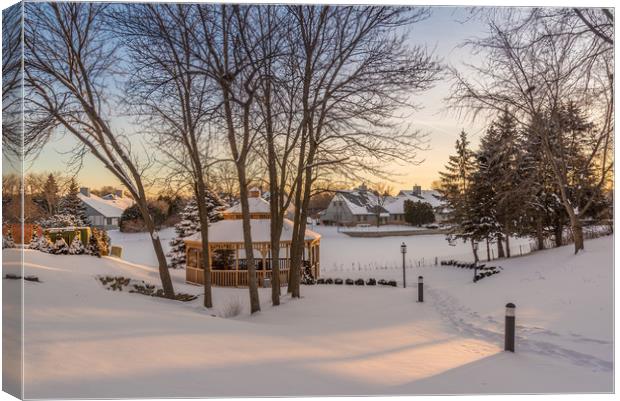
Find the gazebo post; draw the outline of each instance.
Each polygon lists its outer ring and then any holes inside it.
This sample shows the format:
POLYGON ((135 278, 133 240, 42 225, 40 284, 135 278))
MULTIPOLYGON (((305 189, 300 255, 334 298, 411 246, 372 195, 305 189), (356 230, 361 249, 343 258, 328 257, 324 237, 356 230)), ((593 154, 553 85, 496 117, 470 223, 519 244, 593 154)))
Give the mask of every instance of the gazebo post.
POLYGON ((235 246, 235 287, 239 286, 238 285, 239 265, 239 246, 237 243, 235 246))

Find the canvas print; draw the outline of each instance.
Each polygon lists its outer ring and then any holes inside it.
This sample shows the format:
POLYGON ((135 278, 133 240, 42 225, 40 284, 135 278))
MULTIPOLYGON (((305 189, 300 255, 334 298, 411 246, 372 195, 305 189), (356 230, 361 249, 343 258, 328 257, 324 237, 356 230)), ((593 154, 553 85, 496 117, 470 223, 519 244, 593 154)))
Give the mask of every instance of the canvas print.
POLYGON ((505 7, 356 4, 277 4, 25 1, 4 9, 2 15, 2 215, 3 391, 22 399, 428 395, 449 394, 614 393, 613 195, 614 191, 614 8, 505 7))

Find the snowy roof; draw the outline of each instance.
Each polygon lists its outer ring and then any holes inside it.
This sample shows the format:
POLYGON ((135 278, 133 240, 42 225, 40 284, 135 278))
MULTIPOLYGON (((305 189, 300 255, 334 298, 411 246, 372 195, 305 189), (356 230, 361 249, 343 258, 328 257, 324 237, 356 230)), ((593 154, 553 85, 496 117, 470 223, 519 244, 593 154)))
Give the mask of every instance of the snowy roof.
MULTIPOLYGON (((378 205, 379 201, 378 196, 372 192, 365 190, 342 190, 337 192, 336 197, 340 200, 344 201, 352 214, 355 215, 375 215, 378 208, 380 214, 388 213, 388 210, 384 207, 378 205)), ((389 201, 388 199, 385 201, 386 205, 389 201)))
POLYGON ((78 197, 86 204, 94 209, 99 213, 105 217, 120 217, 125 209, 133 205, 134 201, 130 198, 126 197, 117 197, 113 199, 105 199, 91 193, 89 197, 81 193, 78 193, 78 197))
MULTIPOLYGON (((252 197, 248 198, 250 213, 270 213, 270 207, 269 202, 262 198, 258 197, 252 197)), ((241 203, 240 202, 222 212, 225 214, 230 213, 230 214, 235 213, 242 213, 241 203)))
MULTIPOLYGON (((218 243, 240 243, 244 241, 243 234, 243 220, 223 220, 213 223, 209 227, 209 242, 218 243)), ((255 243, 260 242, 270 242, 270 219, 250 219, 252 241, 255 243)), ((280 241, 291 241, 293 232, 293 222, 285 218, 280 241)), ((313 231, 306 229, 305 234, 305 240, 310 240, 319 239, 321 235, 313 231)), ((201 241, 201 233, 199 232, 185 238, 186 241, 201 241)))
POLYGON ((441 200, 439 192, 434 190, 422 190, 420 195, 414 194, 409 190, 401 190, 398 196, 392 198, 384 207, 392 214, 404 214, 404 201, 409 200, 416 202, 425 202, 430 204, 434 208, 444 207, 445 203, 441 200))

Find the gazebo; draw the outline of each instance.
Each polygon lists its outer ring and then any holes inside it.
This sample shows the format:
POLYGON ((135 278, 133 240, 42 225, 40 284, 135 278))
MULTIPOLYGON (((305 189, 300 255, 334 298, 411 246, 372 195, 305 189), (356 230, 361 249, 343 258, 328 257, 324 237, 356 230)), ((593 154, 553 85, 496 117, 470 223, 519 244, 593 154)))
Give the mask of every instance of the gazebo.
MULTIPOLYGON (((240 205, 236 205, 222 212, 223 220, 214 223, 209 226, 209 264, 211 272, 211 281, 213 286, 234 287, 243 287, 248 285, 248 277, 240 205)), ((263 285, 265 278, 272 278, 272 263, 275 258, 279 259, 280 281, 281 285, 286 285, 289 279, 290 263, 290 252, 293 230, 293 222, 285 218, 280 239, 280 250, 279 255, 271 255, 270 236, 270 220, 269 203, 260 197, 260 190, 254 188, 249 191, 250 195, 249 199, 251 219, 250 224, 256 271, 259 286, 263 285)), ((186 252, 186 279, 187 283, 204 284, 204 271, 202 267, 202 251, 201 232, 185 238, 186 252)), ((316 279, 320 274, 320 234, 306 229, 304 240, 304 248, 301 271, 309 270, 316 279)))

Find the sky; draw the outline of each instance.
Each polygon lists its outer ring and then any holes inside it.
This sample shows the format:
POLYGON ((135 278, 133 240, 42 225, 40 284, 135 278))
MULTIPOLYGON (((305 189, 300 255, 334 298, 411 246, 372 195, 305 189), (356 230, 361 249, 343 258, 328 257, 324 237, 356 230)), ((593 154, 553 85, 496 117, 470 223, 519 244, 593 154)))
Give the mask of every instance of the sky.
MULTIPOLYGON (((474 148, 484 128, 484 121, 472 122, 470 118, 460 117, 446 107, 445 98, 450 92, 450 81, 444 77, 432 89, 421 94, 412 100, 422 108, 410 114, 408 121, 413 128, 427 134, 428 150, 420 152, 415 162, 407 165, 397 164, 387 167, 393 173, 388 184, 397 190, 408 188, 415 184, 429 189, 432 182, 439 178, 439 172, 448 160, 448 156, 453 153, 455 142, 460 131, 464 129, 470 136, 474 148)), ((485 25, 477 20, 466 20, 468 15, 466 8, 444 7, 432 7, 430 18, 414 25, 410 30, 410 40, 412 44, 425 44, 444 64, 458 67, 462 62, 471 62, 473 57, 467 49, 458 46, 466 39, 484 34, 485 25)), ((80 185, 96 188, 106 185, 118 186, 119 182, 93 156, 86 157, 79 171, 68 172, 65 167, 70 157, 67 152, 75 146, 75 140, 69 135, 55 134, 36 159, 27 166, 28 171, 40 172, 55 171, 64 171, 72 175, 76 173, 80 185)), ((368 177, 369 183, 380 181, 379 179, 368 177)))

